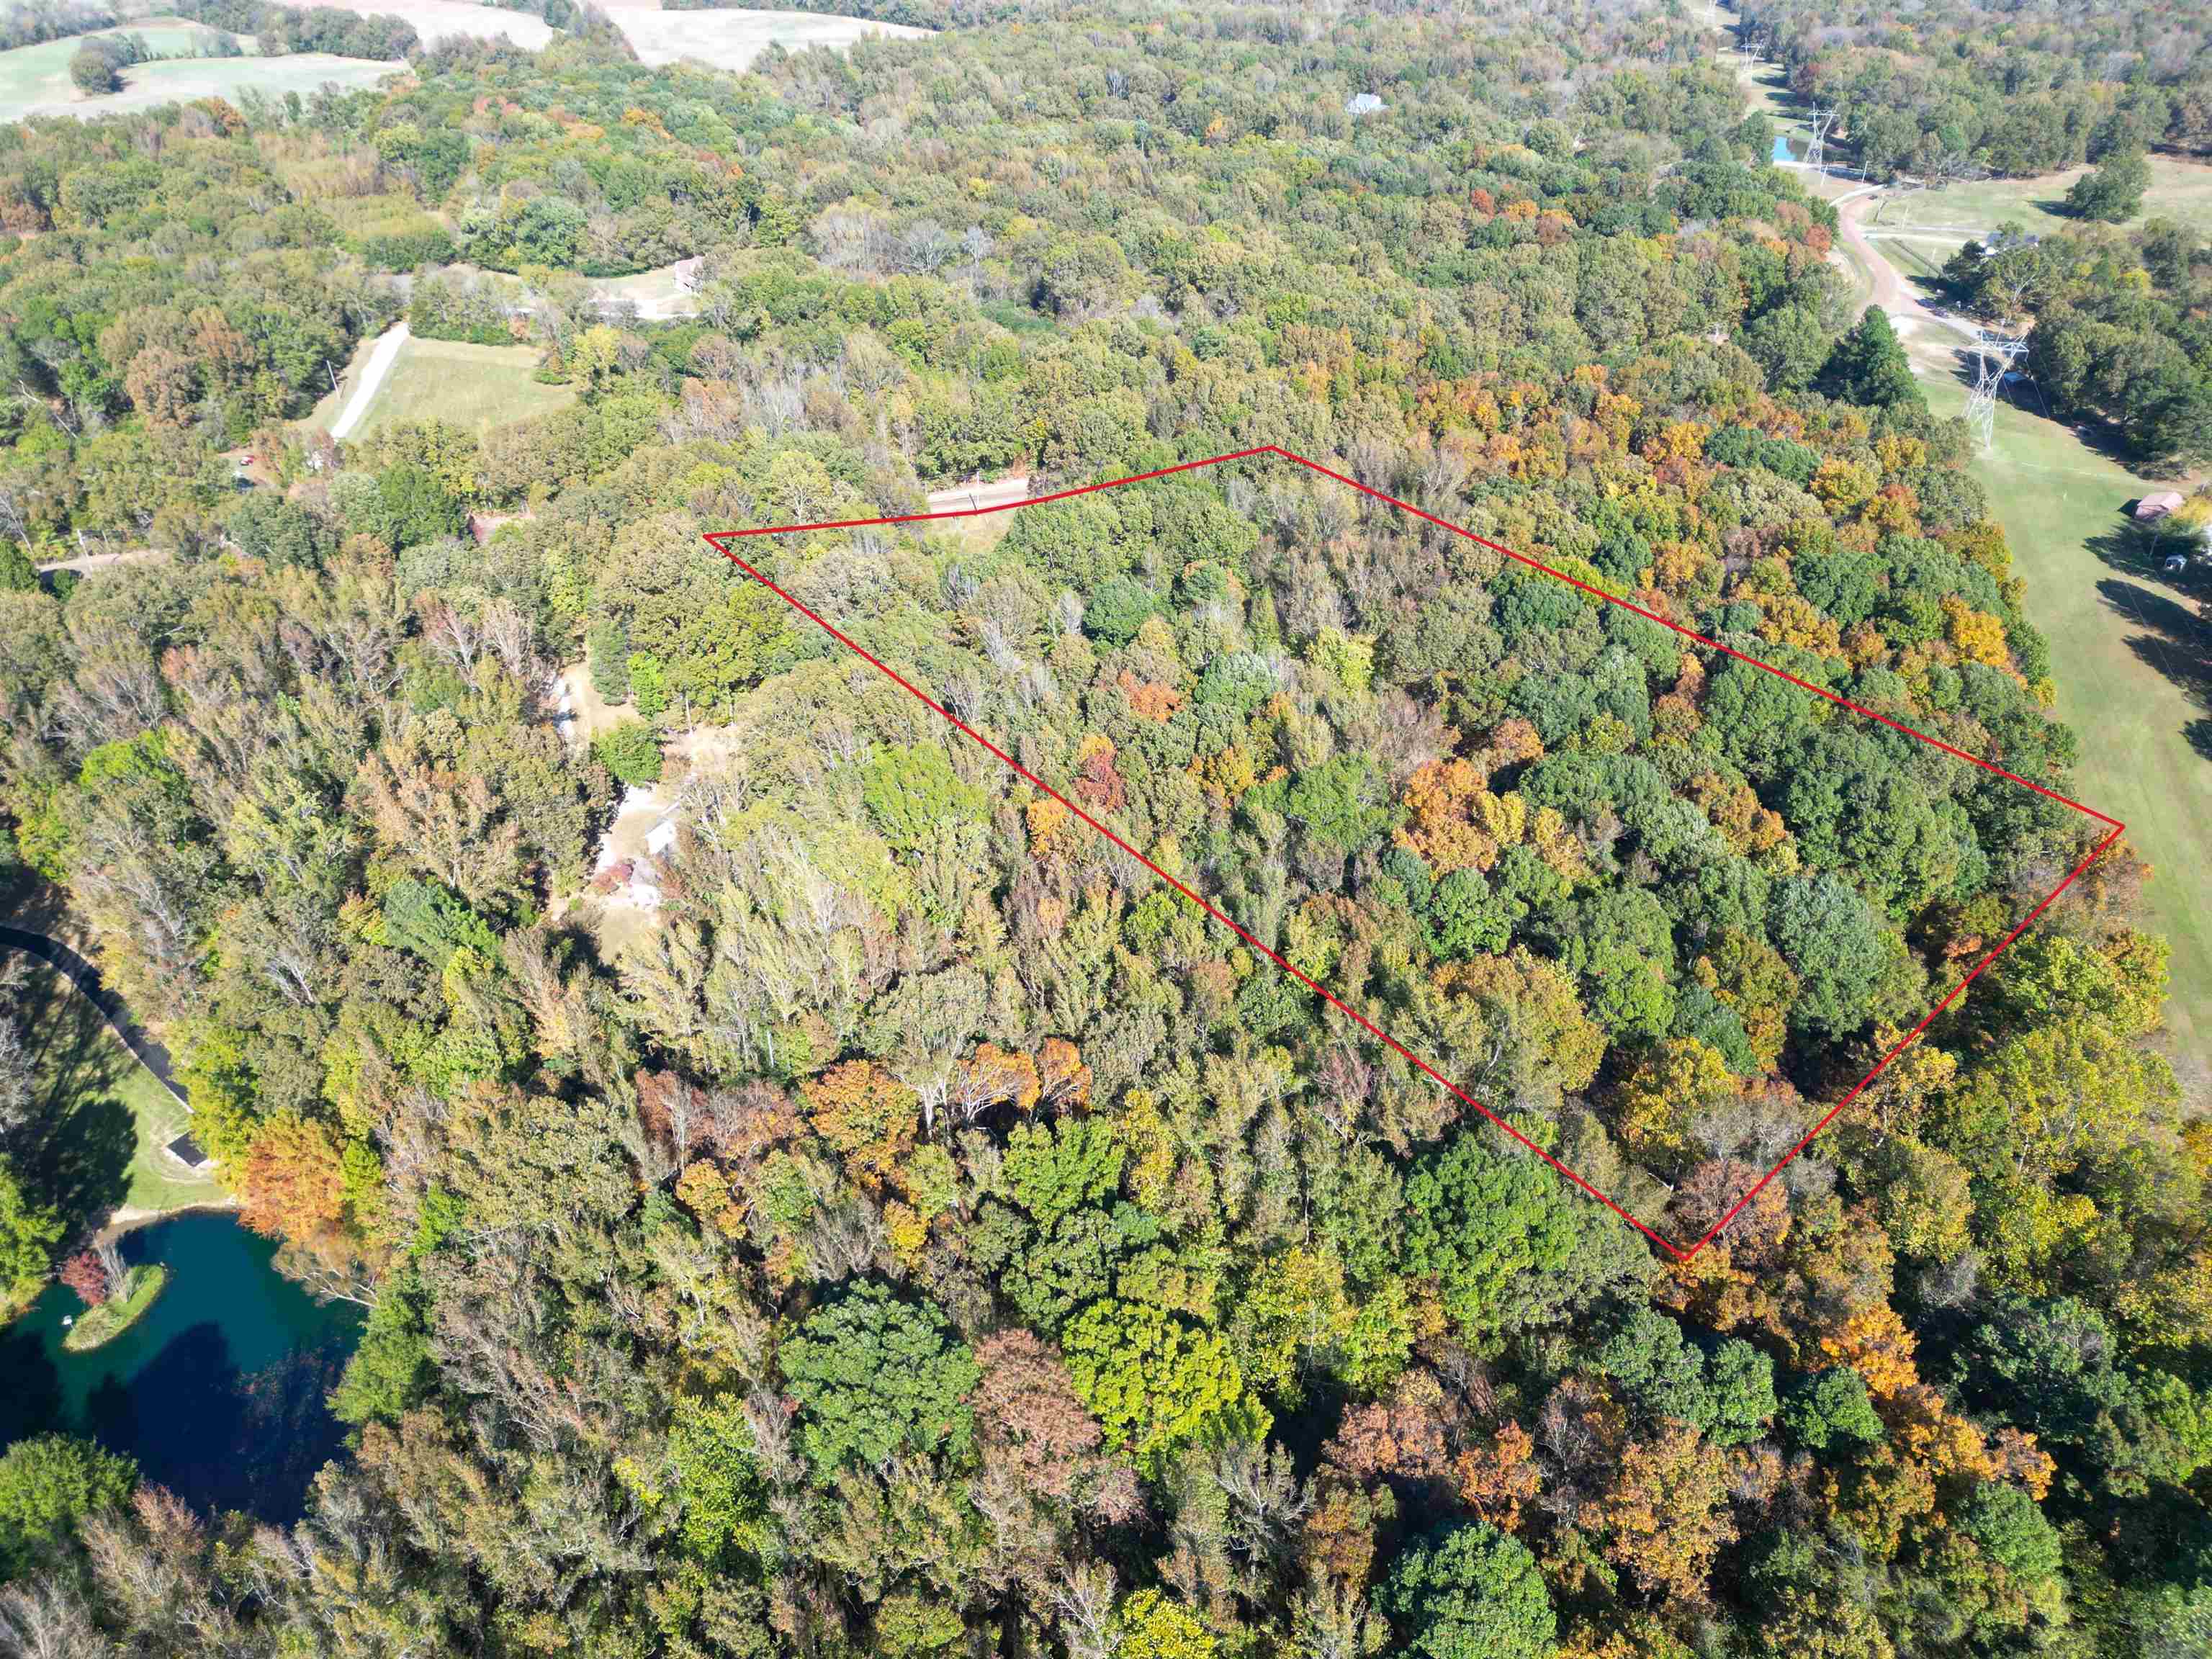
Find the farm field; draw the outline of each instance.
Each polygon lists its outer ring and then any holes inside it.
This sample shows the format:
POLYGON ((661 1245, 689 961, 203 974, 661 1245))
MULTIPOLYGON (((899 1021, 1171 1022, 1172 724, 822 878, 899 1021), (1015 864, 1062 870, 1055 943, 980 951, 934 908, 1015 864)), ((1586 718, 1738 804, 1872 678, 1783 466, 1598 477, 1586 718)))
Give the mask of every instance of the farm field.
MULTIPOLYGON (((273 98, 312 93, 330 83, 347 90, 372 85, 400 64, 310 52, 264 59, 255 55, 252 37, 240 37, 246 56, 225 58, 202 55, 218 32, 180 18, 149 18, 110 32, 142 33, 161 57, 123 70, 124 91, 94 99, 82 95, 70 80, 67 64, 84 37, 70 37, 0 53, 0 123, 51 114, 85 118, 217 95, 234 101, 251 90, 273 98)), ((795 52, 818 46, 840 50, 868 35, 915 39, 930 30, 831 15, 744 9, 665 13, 650 4, 617 4, 611 9, 644 62, 656 66, 687 58, 741 72, 775 44, 795 52)), ((459 0, 301 0, 301 3, 360 13, 398 15, 415 27, 427 46, 448 39, 504 37, 526 50, 539 50, 557 33, 535 15, 459 0)))
POLYGON ((0 52, 0 124, 45 114, 86 118, 218 94, 234 101, 248 90, 279 98, 289 91, 307 94, 330 82, 348 88, 368 86, 401 66, 396 64, 310 53, 270 58, 253 56, 251 38, 240 37, 248 55, 225 58, 198 55, 216 38, 216 30, 174 18, 156 18, 102 33, 140 33, 161 57, 123 70, 124 91, 91 99, 79 94, 69 78, 69 61, 86 37, 72 37, 0 52))
MULTIPOLYGON (((916 39, 931 30, 834 15, 755 9, 719 9, 664 13, 654 0, 615 0, 605 8, 631 42, 642 63, 657 66, 690 58, 742 73, 769 46, 779 44, 793 52, 819 46, 838 51, 868 35, 916 39)), ((428 43, 450 36, 505 34, 518 45, 535 51, 556 33, 534 15, 456 0, 302 0, 306 4, 328 6, 363 14, 390 13, 411 22, 428 43)))
POLYGON ((930 34, 927 29, 826 14, 747 9, 663 12, 653 0, 615 0, 606 8, 647 64, 661 65, 688 58, 738 72, 748 70, 763 52, 777 44, 794 52, 818 46, 839 51, 869 35, 912 40, 930 34))
MULTIPOLYGON (((573 387, 540 384, 532 377, 539 355, 530 346, 489 346, 410 337, 361 422, 348 436, 357 439, 385 424, 434 418, 472 430, 510 423, 562 407, 576 397, 573 387)), ((373 342, 363 343, 338 390, 319 402, 305 424, 328 430, 338 417, 373 342)))

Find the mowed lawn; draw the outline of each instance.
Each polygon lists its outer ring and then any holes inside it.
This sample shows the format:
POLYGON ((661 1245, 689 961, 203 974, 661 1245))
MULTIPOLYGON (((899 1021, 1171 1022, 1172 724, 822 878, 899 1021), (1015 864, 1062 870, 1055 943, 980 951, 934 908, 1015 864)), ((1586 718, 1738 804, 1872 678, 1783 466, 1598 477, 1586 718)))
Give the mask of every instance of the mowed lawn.
MULTIPOLYGON (((348 436, 356 440, 385 425, 436 419, 474 432, 514 422, 562 408, 576 399, 573 386, 541 384, 533 378, 540 353, 529 346, 489 346, 410 337, 360 422, 348 436)), ((371 342, 366 342, 341 390, 324 398, 307 422, 327 430, 343 409, 371 342)))
MULTIPOLYGON (((2081 222, 2065 213, 2063 204, 2066 191, 2087 169, 2075 169, 2031 179, 1993 179, 1952 185, 1937 190, 1913 191, 1888 198, 1867 226, 1871 234, 1923 227, 1984 232, 2008 222, 2018 222, 2030 234, 2043 234, 2078 227, 2081 222)), ((2152 179, 2140 214, 2125 223, 2135 228, 2151 218, 2173 219, 2203 235, 2212 235, 2212 166, 2156 154, 2148 158, 2152 179)))
MULTIPOLYGON (((2050 640, 2059 692, 2057 712, 2080 738, 2075 797, 2128 823, 2128 842, 2154 869, 2146 893, 2150 922, 2172 940, 2172 1048, 2186 1079, 2204 1084, 2206 1044, 2212 1040, 2212 635, 2195 608, 2203 579, 2185 589, 2137 560, 2121 508, 2156 485, 2090 449, 2066 425, 2003 404, 1997 410, 1995 453, 1975 463, 2026 583, 2028 617, 2050 640)), ((1930 374, 1922 381, 1938 415, 1959 413, 1965 391, 1954 382, 1930 374)))

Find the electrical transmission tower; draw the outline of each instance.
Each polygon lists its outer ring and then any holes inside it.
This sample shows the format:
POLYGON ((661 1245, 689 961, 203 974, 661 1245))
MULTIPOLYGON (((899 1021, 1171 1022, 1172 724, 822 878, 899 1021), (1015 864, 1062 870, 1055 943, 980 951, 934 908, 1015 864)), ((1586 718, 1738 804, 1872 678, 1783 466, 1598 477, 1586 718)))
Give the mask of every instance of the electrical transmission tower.
POLYGON ((1809 112, 1809 139, 1806 159, 1808 166, 1817 173, 1825 174, 1824 149, 1826 138, 1836 118, 1837 112, 1831 110, 1814 110, 1809 112))
POLYGON ((1994 414, 1996 398, 2014 363, 2026 350, 2026 340, 2010 332, 1984 329, 1978 331, 1976 346, 1978 362, 1975 385, 1966 406, 1965 419, 1983 454, 1991 453, 1994 447, 1994 414))

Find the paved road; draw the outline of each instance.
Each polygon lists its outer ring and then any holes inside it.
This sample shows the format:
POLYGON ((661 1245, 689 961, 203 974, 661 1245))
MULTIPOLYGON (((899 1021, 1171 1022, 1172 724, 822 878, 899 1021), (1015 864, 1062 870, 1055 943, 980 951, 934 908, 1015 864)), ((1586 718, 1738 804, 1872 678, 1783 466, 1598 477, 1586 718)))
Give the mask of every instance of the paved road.
POLYGON ((67 977, 99 1012, 112 1030, 140 1061, 180 1103, 185 1099, 185 1091, 174 1079, 171 1058, 165 1048, 149 1036, 132 1018, 121 998, 105 985, 95 966, 66 945, 48 936, 7 926, 0 926, 0 948, 18 950, 45 961, 67 977))

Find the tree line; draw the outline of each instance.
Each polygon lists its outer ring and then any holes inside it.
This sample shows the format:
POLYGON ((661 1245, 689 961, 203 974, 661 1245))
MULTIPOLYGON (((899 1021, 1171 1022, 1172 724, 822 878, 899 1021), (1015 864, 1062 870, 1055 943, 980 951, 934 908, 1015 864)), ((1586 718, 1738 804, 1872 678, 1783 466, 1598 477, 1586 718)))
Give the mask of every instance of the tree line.
POLYGON ((379 60, 404 58, 414 55, 421 46, 418 33, 403 17, 387 14, 366 15, 336 7, 291 7, 269 0, 179 0, 178 14, 232 33, 254 35, 264 55, 314 52, 379 60))

